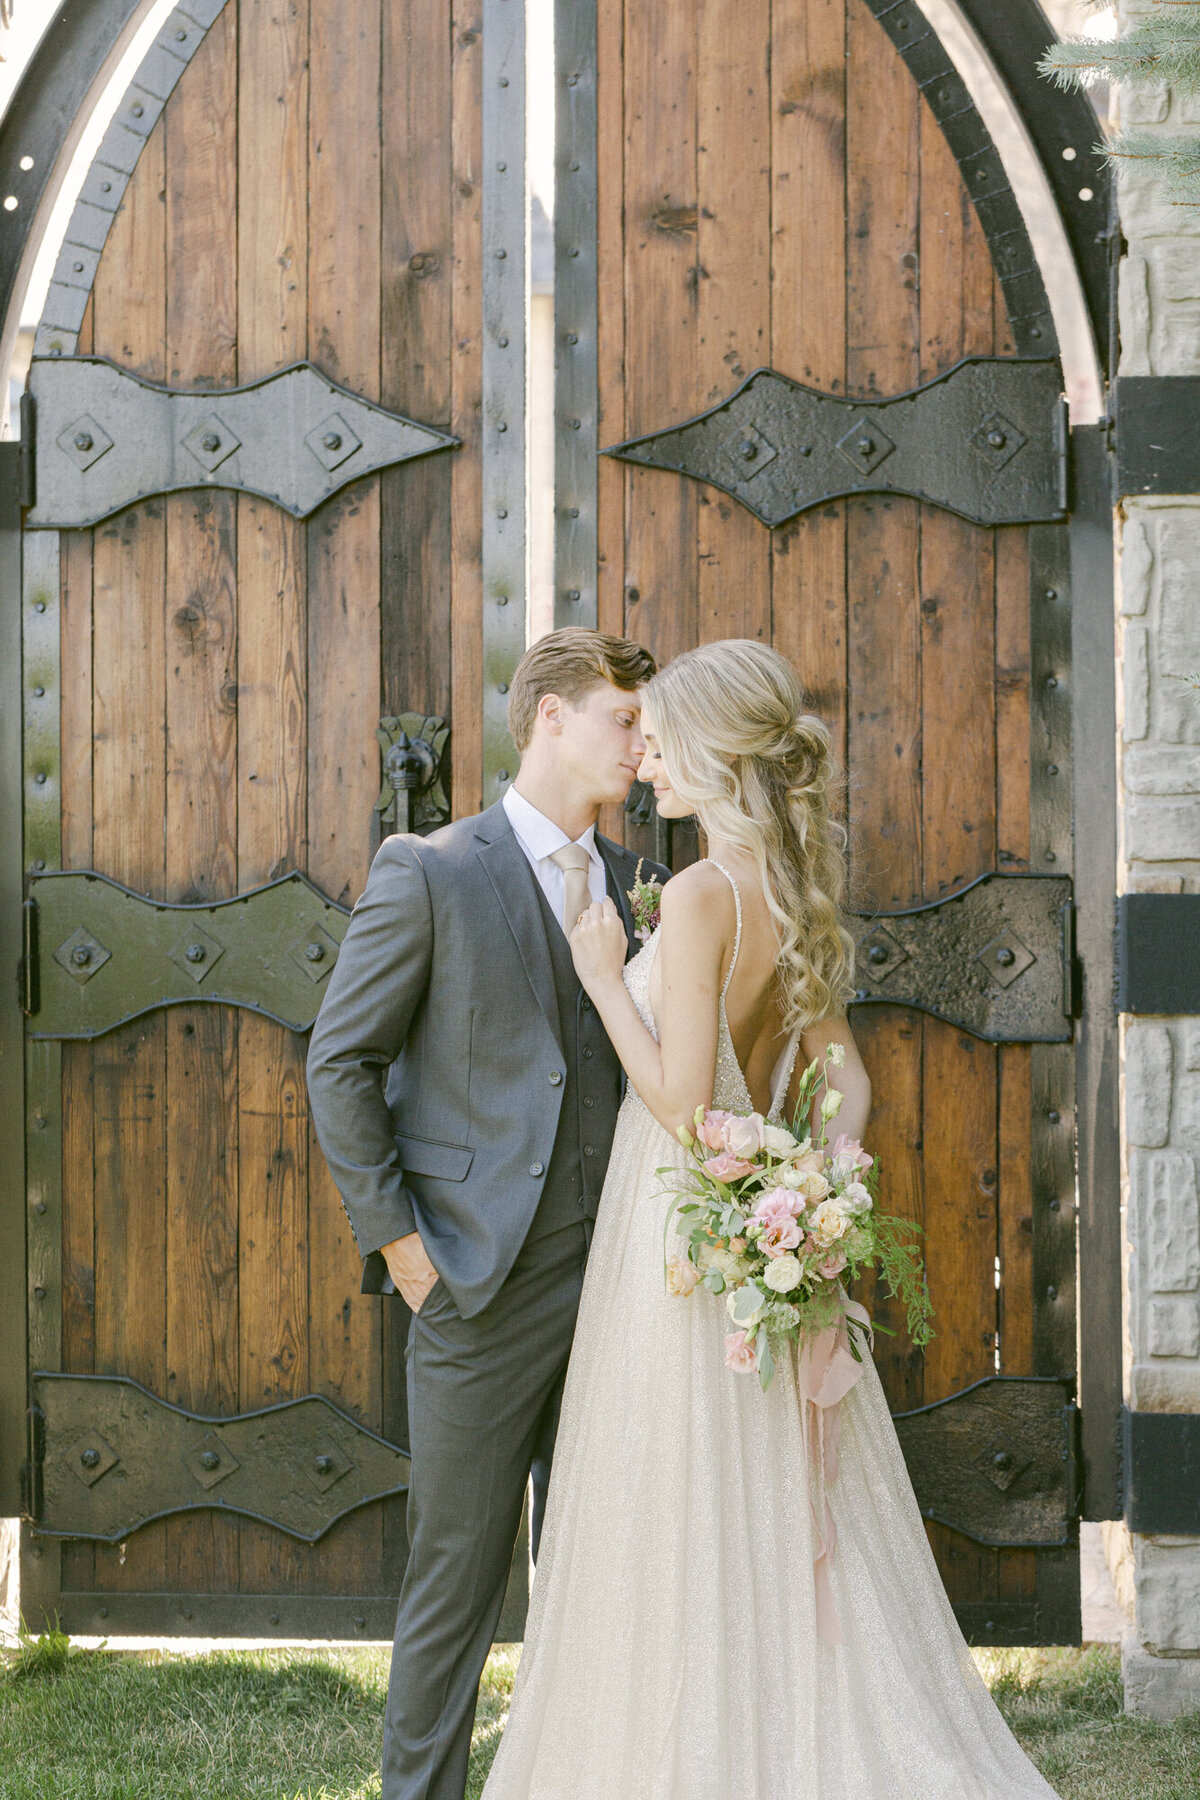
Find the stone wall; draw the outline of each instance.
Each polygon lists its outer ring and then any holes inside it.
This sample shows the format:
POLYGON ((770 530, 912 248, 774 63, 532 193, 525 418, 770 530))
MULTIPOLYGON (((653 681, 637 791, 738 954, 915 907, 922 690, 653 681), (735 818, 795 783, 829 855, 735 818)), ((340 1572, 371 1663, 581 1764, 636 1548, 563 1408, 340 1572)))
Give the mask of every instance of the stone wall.
MULTIPOLYGON (((1124 892, 1200 892, 1200 694, 1182 678, 1200 668, 1200 497, 1157 496, 1125 501, 1120 526, 1117 640, 1119 675, 1119 885, 1124 892)), ((1138 1410, 1200 1412, 1200 1018, 1123 1018, 1122 1109, 1126 1232, 1125 1401, 1138 1410)), ((1120 273, 1121 375, 1200 375, 1200 214, 1168 203, 1153 176, 1136 164, 1120 181, 1121 219, 1128 248, 1120 273)), ((1133 1590, 1133 1624, 1123 1648, 1127 1706, 1163 1718, 1200 1703, 1200 1539, 1143 1537, 1118 1528, 1107 1534, 1119 1587, 1133 1590)), ((1174 134, 1200 125, 1200 100, 1180 100, 1162 86, 1114 95, 1121 123, 1174 134)), ((1123 25, 1148 14, 1146 5, 1122 6, 1123 25)))

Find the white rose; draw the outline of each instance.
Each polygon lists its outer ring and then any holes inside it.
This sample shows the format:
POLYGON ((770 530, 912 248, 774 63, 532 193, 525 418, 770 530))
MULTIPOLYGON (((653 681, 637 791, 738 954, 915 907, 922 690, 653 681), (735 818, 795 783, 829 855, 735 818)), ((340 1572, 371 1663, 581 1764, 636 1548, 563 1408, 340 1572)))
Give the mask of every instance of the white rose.
POLYGON ((755 1328, 761 1319, 765 1304, 761 1291, 749 1284, 729 1292, 726 1298, 727 1312, 737 1326, 748 1333, 755 1328))
POLYGON ((791 1166, 783 1166, 773 1172, 772 1178, 776 1185, 783 1186, 794 1191, 801 1191, 806 1177, 805 1173, 791 1166))
POLYGON ((870 1210, 873 1204, 870 1192, 862 1182, 850 1181, 839 1196, 839 1202, 845 1210, 856 1215, 870 1210))
POLYGON ((769 1263, 761 1278, 768 1287, 778 1293, 787 1293, 797 1286, 801 1277, 801 1266, 797 1258, 788 1252, 769 1263))
POLYGON ((711 1264, 728 1280, 736 1280, 746 1272, 746 1266, 739 1257, 727 1249, 720 1247, 711 1251, 711 1264))
POLYGON ((849 1228, 850 1220, 834 1200, 826 1199, 818 1205, 810 1216, 810 1228, 820 1242, 827 1245, 835 1242, 844 1235, 849 1228))
POLYGON ((712 1265, 714 1253, 712 1245, 702 1245, 698 1251, 696 1266, 703 1275, 712 1265))
POLYGON ((810 1202, 823 1200, 830 1193, 830 1184, 823 1174, 812 1171, 802 1171, 795 1185, 797 1190, 810 1202))
POLYGON ((786 1156, 797 1147, 797 1141, 792 1133, 781 1127, 765 1124, 763 1130, 763 1147, 775 1156, 786 1156))

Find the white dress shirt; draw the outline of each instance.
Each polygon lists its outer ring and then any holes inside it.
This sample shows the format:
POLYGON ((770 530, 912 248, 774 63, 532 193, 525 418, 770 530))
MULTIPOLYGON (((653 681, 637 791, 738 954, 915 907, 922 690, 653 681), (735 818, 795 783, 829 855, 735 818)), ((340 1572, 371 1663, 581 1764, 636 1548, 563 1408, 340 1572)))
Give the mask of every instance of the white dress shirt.
MULTIPOLYGON (((502 803, 521 849, 529 862, 555 917, 561 924, 565 895, 565 874, 552 859, 552 853, 572 842, 564 832, 511 786, 504 793, 502 803)), ((575 841, 589 856, 588 880, 590 897, 595 902, 602 901, 607 893, 606 867, 596 843, 594 826, 589 826, 583 835, 575 841)))

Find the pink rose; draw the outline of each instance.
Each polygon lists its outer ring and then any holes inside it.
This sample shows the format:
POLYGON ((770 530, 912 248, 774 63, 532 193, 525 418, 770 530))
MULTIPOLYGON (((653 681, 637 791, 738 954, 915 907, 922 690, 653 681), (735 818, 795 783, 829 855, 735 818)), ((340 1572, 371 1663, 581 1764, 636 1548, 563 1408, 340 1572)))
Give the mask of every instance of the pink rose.
POLYGON ((706 1173, 716 1180, 726 1183, 731 1183, 750 1173, 753 1167, 752 1163, 738 1158, 727 1150, 704 1161, 701 1166, 706 1173))
POLYGON ((840 1250, 835 1249, 822 1255, 816 1263, 816 1271, 824 1279, 833 1279, 844 1270, 847 1264, 847 1256, 840 1250))
POLYGON ((778 1218, 798 1218, 805 1205, 802 1196, 784 1187, 775 1187, 764 1192, 761 1196, 752 1216, 763 1223, 769 1223, 778 1218))
POLYGON ((739 1374, 752 1374, 758 1370, 759 1362, 758 1355, 748 1334, 743 1331, 737 1331, 725 1336, 726 1353, 725 1362, 727 1367, 739 1374))
POLYGON ((764 1142, 764 1120, 756 1112, 746 1116, 733 1115, 728 1118, 723 1128, 724 1148, 741 1158, 752 1158, 762 1150, 764 1142))
POLYGON ((824 1167, 825 1155, 823 1150, 813 1149, 794 1159, 793 1166, 799 1171, 809 1173, 820 1173, 824 1167))
POLYGON ((759 1246, 764 1253, 771 1257, 777 1257, 797 1248, 801 1240, 801 1232, 794 1218, 781 1218, 770 1223, 764 1230, 759 1240, 759 1246))
POLYGON ((864 1171, 872 1166, 874 1160, 873 1156, 865 1152, 860 1142, 842 1134, 835 1140, 830 1154, 835 1157, 844 1155, 852 1160, 855 1167, 864 1171))
POLYGON ((802 1233, 797 1220, 803 1205, 801 1197, 785 1188, 777 1187, 766 1192, 761 1198, 752 1216, 764 1227, 759 1240, 759 1248, 769 1257, 777 1257, 797 1248, 801 1241, 802 1233))
POLYGON ((696 1139, 706 1148, 714 1152, 719 1152, 729 1148, 724 1135, 724 1126, 734 1115, 726 1111, 709 1110, 704 1113, 703 1122, 696 1127, 696 1139))

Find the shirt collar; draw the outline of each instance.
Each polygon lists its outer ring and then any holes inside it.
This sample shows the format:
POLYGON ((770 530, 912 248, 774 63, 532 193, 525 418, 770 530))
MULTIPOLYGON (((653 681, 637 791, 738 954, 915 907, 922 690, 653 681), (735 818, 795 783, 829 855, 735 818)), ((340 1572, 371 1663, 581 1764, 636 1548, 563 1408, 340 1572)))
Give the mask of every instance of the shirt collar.
MULTIPOLYGON (((511 786, 505 792, 502 803, 515 834, 534 861, 541 862, 572 841, 563 830, 511 786)), ((592 861, 603 870, 603 863, 595 838, 595 827, 591 824, 576 842, 585 849, 592 861)))

